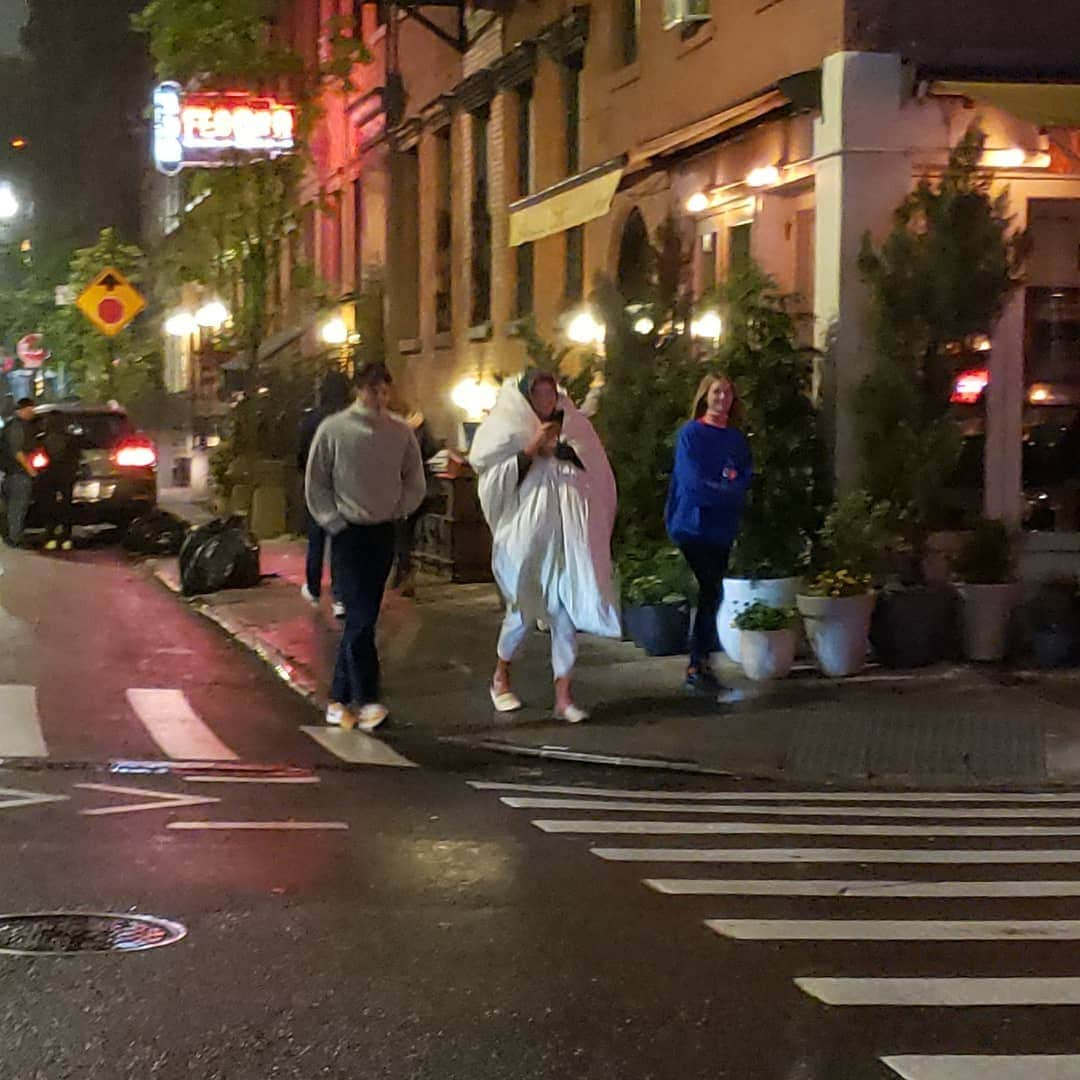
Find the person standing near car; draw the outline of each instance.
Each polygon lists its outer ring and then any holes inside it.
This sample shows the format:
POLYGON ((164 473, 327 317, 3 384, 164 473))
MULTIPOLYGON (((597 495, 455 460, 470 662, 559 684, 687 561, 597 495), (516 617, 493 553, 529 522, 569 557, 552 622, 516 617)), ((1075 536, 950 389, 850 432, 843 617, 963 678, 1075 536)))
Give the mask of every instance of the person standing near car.
POLYGON ((38 474, 31 461, 36 433, 34 424, 35 414, 34 400, 22 397, 17 403, 15 413, 3 429, 4 459, 4 489, 7 512, 7 542, 9 546, 18 547, 22 545, 26 520, 33 496, 33 482, 38 474))
POLYGON ((351 408, 328 417, 319 427, 312 442, 306 470, 306 500, 313 519, 331 535, 332 574, 345 609, 345 623, 334 672, 326 718, 328 724, 373 731, 385 721, 389 712, 380 700, 380 672, 376 641, 376 625, 385 587, 394 561, 396 524, 417 510, 426 495, 425 471, 416 439, 407 424, 387 412, 392 377, 384 364, 369 361, 356 375, 358 398, 351 408))
POLYGON ((46 550, 55 551, 58 547, 65 551, 72 551, 72 495, 80 464, 81 457, 79 444, 69 431, 67 417, 61 412, 46 413, 43 446, 49 462, 40 475, 39 494, 47 533, 46 550))
MULTIPOLYGON (((349 406, 352 396, 348 379, 343 372, 333 371, 325 376, 319 385, 314 408, 305 413, 301 423, 296 461, 301 474, 305 474, 311 446, 318 428, 327 417, 343 410, 349 406)), ((307 525, 307 548, 305 582, 301 589, 302 598, 315 607, 319 607, 326 547, 329 539, 328 534, 311 515, 305 506, 307 525)), ((343 618, 346 610, 340 600, 331 574, 332 611, 335 617, 343 618)))

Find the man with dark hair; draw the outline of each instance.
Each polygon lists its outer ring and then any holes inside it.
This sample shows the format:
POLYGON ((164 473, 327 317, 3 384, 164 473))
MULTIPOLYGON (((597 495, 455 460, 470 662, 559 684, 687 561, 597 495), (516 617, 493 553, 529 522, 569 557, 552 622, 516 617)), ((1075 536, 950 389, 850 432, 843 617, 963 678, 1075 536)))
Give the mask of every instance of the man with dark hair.
POLYGON ((35 432, 34 427, 35 407, 33 399, 23 398, 17 402, 14 416, 9 419, 3 430, 3 450, 4 490, 7 513, 7 544, 17 548, 22 542, 26 518, 32 501, 33 480, 38 474, 31 462, 35 432))
POLYGON ((389 712, 380 700, 379 665, 375 635, 381 600, 394 559, 395 524, 419 508, 427 489, 421 453, 410 427, 387 411, 392 378, 384 364, 368 362, 356 375, 357 399, 352 407, 329 417, 318 428, 308 458, 305 489, 308 508, 314 519, 331 535, 332 576, 345 609, 345 626, 337 658, 326 716, 326 723, 372 731, 384 722, 389 712))

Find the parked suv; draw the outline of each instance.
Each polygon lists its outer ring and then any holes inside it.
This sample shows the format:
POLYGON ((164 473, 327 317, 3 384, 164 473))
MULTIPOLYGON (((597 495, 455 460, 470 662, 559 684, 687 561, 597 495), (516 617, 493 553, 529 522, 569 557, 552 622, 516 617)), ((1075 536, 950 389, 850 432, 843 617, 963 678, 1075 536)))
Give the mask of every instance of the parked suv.
MULTIPOLYGON (((43 428, 45 415, 58 412, 66 418, 69 433, 75 438, 80 448, 81 463, 73 491, 72 508, 75 525, 124 525, 155 506, 157 495, 157 452, 152 440, 136 430, 124 410, 114 406, 97 407, 80 404, 50 404, 37 407, 36 415, 43 428)), ((41 472, 48 469, 48 457, 38 438, 31 457, 32 464, 41 472)), ((43 526, 35 492, 27 523, 28 528, 43 526)))

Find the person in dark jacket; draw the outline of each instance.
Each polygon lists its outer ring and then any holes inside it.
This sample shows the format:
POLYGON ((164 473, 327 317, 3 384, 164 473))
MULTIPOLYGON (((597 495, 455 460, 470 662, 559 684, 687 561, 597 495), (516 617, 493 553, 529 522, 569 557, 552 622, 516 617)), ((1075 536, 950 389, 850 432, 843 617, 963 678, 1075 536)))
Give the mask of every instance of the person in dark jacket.
POLYGON ((686 559, 699 584, 699 598, 691 636, 691 647, 685 685, 688 690, 714 692, 722 689, 711 669, 711 655, 719 650, 717 618, 729 556, 741 522, 746 494, 752 480, 753 464, 749 443, 733 421, 738 417, 738 404, 733 383, 724 375, 710 374, 703 379, 693 404, 692 419, 680 429, 677 439, 674 468, 670 482, 665 516, 668 535, 686 559))
POLYGON ((6 502, 7 531, 6 542, 14 548, 23 544, 25 522, 33 497, 33 485, 38 473, 31 460, 36 435, 35 422, 35 402, 29 398, 21 398, 16 405, 15 412, 6 422, 2 431, 2 454, 0 464, 4 472, 4 494, 6 502))
POLYGON ((81 458, 79 442, 69 431, 67 419, 61 412, 46 413, 43 448, 48 458, 48 464, 41 474, 38 488, 47 539, 44 549, 54 551, 59 547, 66 552, 72 550, 72 491, 78 476, 81 458))
MULTIPOLYGON (((334 370, 324 377, 318 388, 315 407, 306 412, 301 422, 296 462, 302 476, 306 473, 310 450, 318 429, 326 418, 349 407, 352 399, 352 389, 346 374, 334 370)), ((301 590, 303 598, 313 606, 318 607, 321 595, 323 571, 328 535, 307 510, 305 491, 305 510, 308 540, 306 563, 306 580, 301 590)), ((331 581, 332 607, 335 617, 344 618, 345 610, 335 591, 333 579, 331 581)))

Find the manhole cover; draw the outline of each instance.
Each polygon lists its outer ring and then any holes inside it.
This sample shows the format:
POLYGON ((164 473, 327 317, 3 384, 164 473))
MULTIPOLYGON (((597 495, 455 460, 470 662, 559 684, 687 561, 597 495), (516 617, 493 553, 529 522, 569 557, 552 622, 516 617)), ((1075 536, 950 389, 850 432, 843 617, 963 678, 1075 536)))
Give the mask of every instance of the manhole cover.
POLYGON ((59 912, 55 913, 16 915, 0 915, 0 953, 23 955, 53 955, 86 952, 129 952, 150 949, 178 942, 186 936, 186 928, 178 923, 158 917, 142 915, 92 914, 59 912))

